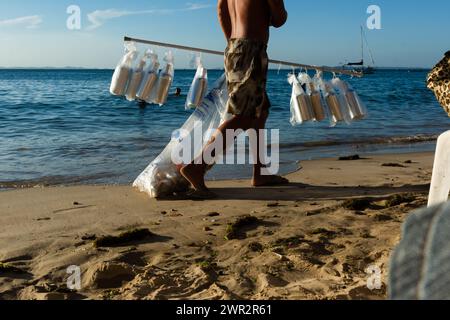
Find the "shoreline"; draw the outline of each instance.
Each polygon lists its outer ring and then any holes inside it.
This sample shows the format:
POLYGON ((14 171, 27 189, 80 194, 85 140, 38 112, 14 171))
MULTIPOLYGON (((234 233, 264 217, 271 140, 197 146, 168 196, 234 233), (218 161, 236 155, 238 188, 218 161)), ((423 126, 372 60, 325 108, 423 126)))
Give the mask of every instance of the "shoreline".
MULTIPOLYGON (((88 183, 89 179, 86 181, 77 176, 72 177, 68 176, 67 179, 75 180, 77 182, 70 183, 62 182, 63 177, 59 176, 50 176, 46 177, 26 180, 6 181, 0 181, 0 192, 38 188, 62 187, 85 186, 130 186, 134 182, 124 183, 88 183), (52 180, 57 180, 61 182, 48 183, 52 180)), ((400 155, 430 153, 434 153, 434 151, 420 150, 415 149, 411 150, 400 149, 395 152, 386 152, 389 148, 384 149, 361 152, 357 150, 354 152, 341 153, 348 156, 355 155, 360 155, 362 158, 374 156, 400 155)), ((303 169, 302 168, 301 163, 308 161, 334 160, 340 157, 339 156, 331 157, 325 154, 324 156, 298 160, 294 161, 295 160, 281 164, 286 168, 280 173, 285 176, 293 174, 303 169), (298 167, 295 169, 292 167, 298 167)), ((213 177, 207 177, 207 181, 212 182, 237 181, 247 179, 240 177, 227 177, 221 178, 220 173, 216 173, 213 177)), ((435 143, 428 141, 423 142, 416 142, 416 144, 426 144, 428 148, 423 149, 435 149, 435 143)), ((391 145, 391 149, 397 147, 391 145)), ((400 144, 398 147, 401 148, 400 144)), ((356 147, 352 145, 351 147, 356 147)))
POLYGON ((301 162, 304 169, 287 175, 292 183, 288 186, 252 189, 247 180, 212 181, 208 184, 220 197, 213 201, 155 200, 129 186, 76 186, 36 188, 0 192, 0 241, 5 244, 0 249, 0 261, 22 272, 0 272, 0 299, 289 299, 385 299, 390 252, 400 240, 402 223, 412 211, 426 205, 433 162, 433 153, 411 153, 405 154, 377 155, 354 161, 326 159, 301 162), (96 240, 111 236, 118 236, 125 231, 147 229, 152 233, 148 236, 113 245, 95 246, 96 240), (368 291, 366 268, 372 265, 381 268, 384 284, 382 290, 368 291), (67 268, 73 265, 80 266, 82 289, 76 293, 66 289, 67 268))

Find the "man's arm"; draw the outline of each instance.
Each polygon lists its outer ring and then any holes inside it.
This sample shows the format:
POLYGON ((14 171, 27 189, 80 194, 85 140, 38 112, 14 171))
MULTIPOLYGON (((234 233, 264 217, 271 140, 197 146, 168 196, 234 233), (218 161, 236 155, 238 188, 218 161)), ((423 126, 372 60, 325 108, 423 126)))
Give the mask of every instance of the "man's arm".
POLYGON ((267 0, 271 11, 271 25, 276 28, 278 28, 282 26, 286 23, 288 15, 288 14, 285 8, 283 0, 267 0))
POLYGON ((231 19, 228 7, 228 1, 226 0, 219 0, 218 3, 218 13, 219 21, 221 25, 222 29, 227 40, 231 39, 232 30, 232 26, 231 19))

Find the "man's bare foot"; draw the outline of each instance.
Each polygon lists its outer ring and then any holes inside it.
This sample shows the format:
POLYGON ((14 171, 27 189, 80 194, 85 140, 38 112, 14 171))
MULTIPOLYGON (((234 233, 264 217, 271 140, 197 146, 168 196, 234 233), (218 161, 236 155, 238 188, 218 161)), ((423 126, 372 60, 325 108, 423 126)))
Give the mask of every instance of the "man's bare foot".
POLYGON ((270 176, 262 176, 253 179, 252 184, 255 187, 276 186, 289 184, 289 180, 280 176, 272 175, 273 176, 268 175, 270 176))
POLYGON ((190 181, 189 182, 195 190, 206 191, 209 189, 206 186, 204 178, 205 172, 204 168, 200 165, 190 164, 181 169, 180 172, 186 180, 190 181))

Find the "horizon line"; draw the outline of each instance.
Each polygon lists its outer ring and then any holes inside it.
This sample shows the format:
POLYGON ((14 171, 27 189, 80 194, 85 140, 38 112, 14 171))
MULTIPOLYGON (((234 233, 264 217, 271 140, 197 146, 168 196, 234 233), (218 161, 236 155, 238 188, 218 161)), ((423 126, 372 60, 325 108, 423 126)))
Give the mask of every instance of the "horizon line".
MULTIPOLYGON (((36 67, 27 66, 23 67, 19 66, 14 66, 10 67, 0 66, 0 69, 5 70, 14 70, 23 69, 21 70, 30 69, 28 70, 37 69, 42 69, 40 70, 49 69, 60 70, 64 69, 69 70, 113 70, 116 68, 100 67, 88 67, 66 66, 34 66, 36 67)), ((432 66, 427 67, 419 66, 378 66, 372 68, 377 69, 416 69, 431 70, 432 66)), ((269 68, 270 71, 284 70, 288 70, 292 71, 292 68, 269 68)), ((225 67, 214 67, 212 68, 206 68, 209 70, 223 70, 225 67)), ((175 68, 175 70, 196 70, 196 68, 192 68, 188 67, 189 68, 175 68)), ((335 67, 341 67, 340 65, 335 67)))

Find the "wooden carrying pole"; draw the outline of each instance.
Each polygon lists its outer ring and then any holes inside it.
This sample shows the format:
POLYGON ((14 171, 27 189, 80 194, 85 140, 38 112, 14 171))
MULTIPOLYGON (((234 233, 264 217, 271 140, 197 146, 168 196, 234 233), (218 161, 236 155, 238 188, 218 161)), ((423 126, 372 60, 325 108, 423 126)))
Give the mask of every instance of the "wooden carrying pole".
MULTIPOLYGON (((361 77, 364 75, 360 72, 333 67, 321 66, 316 66, 296 63, 279 60, 270 59, 269 61, 270 63, 298 68, 303 68, 307 69, 333 73, 340 74, 344 74, 357 77, 361 77)), ((138 39, 125 36, 124 39, 125 42, 133 42, 157 46, 183 50, 215 55, 223 56, 225 54, 223 52, 206 49, 185 46, 167 43, 158 42, 149 40, 138 39)))

